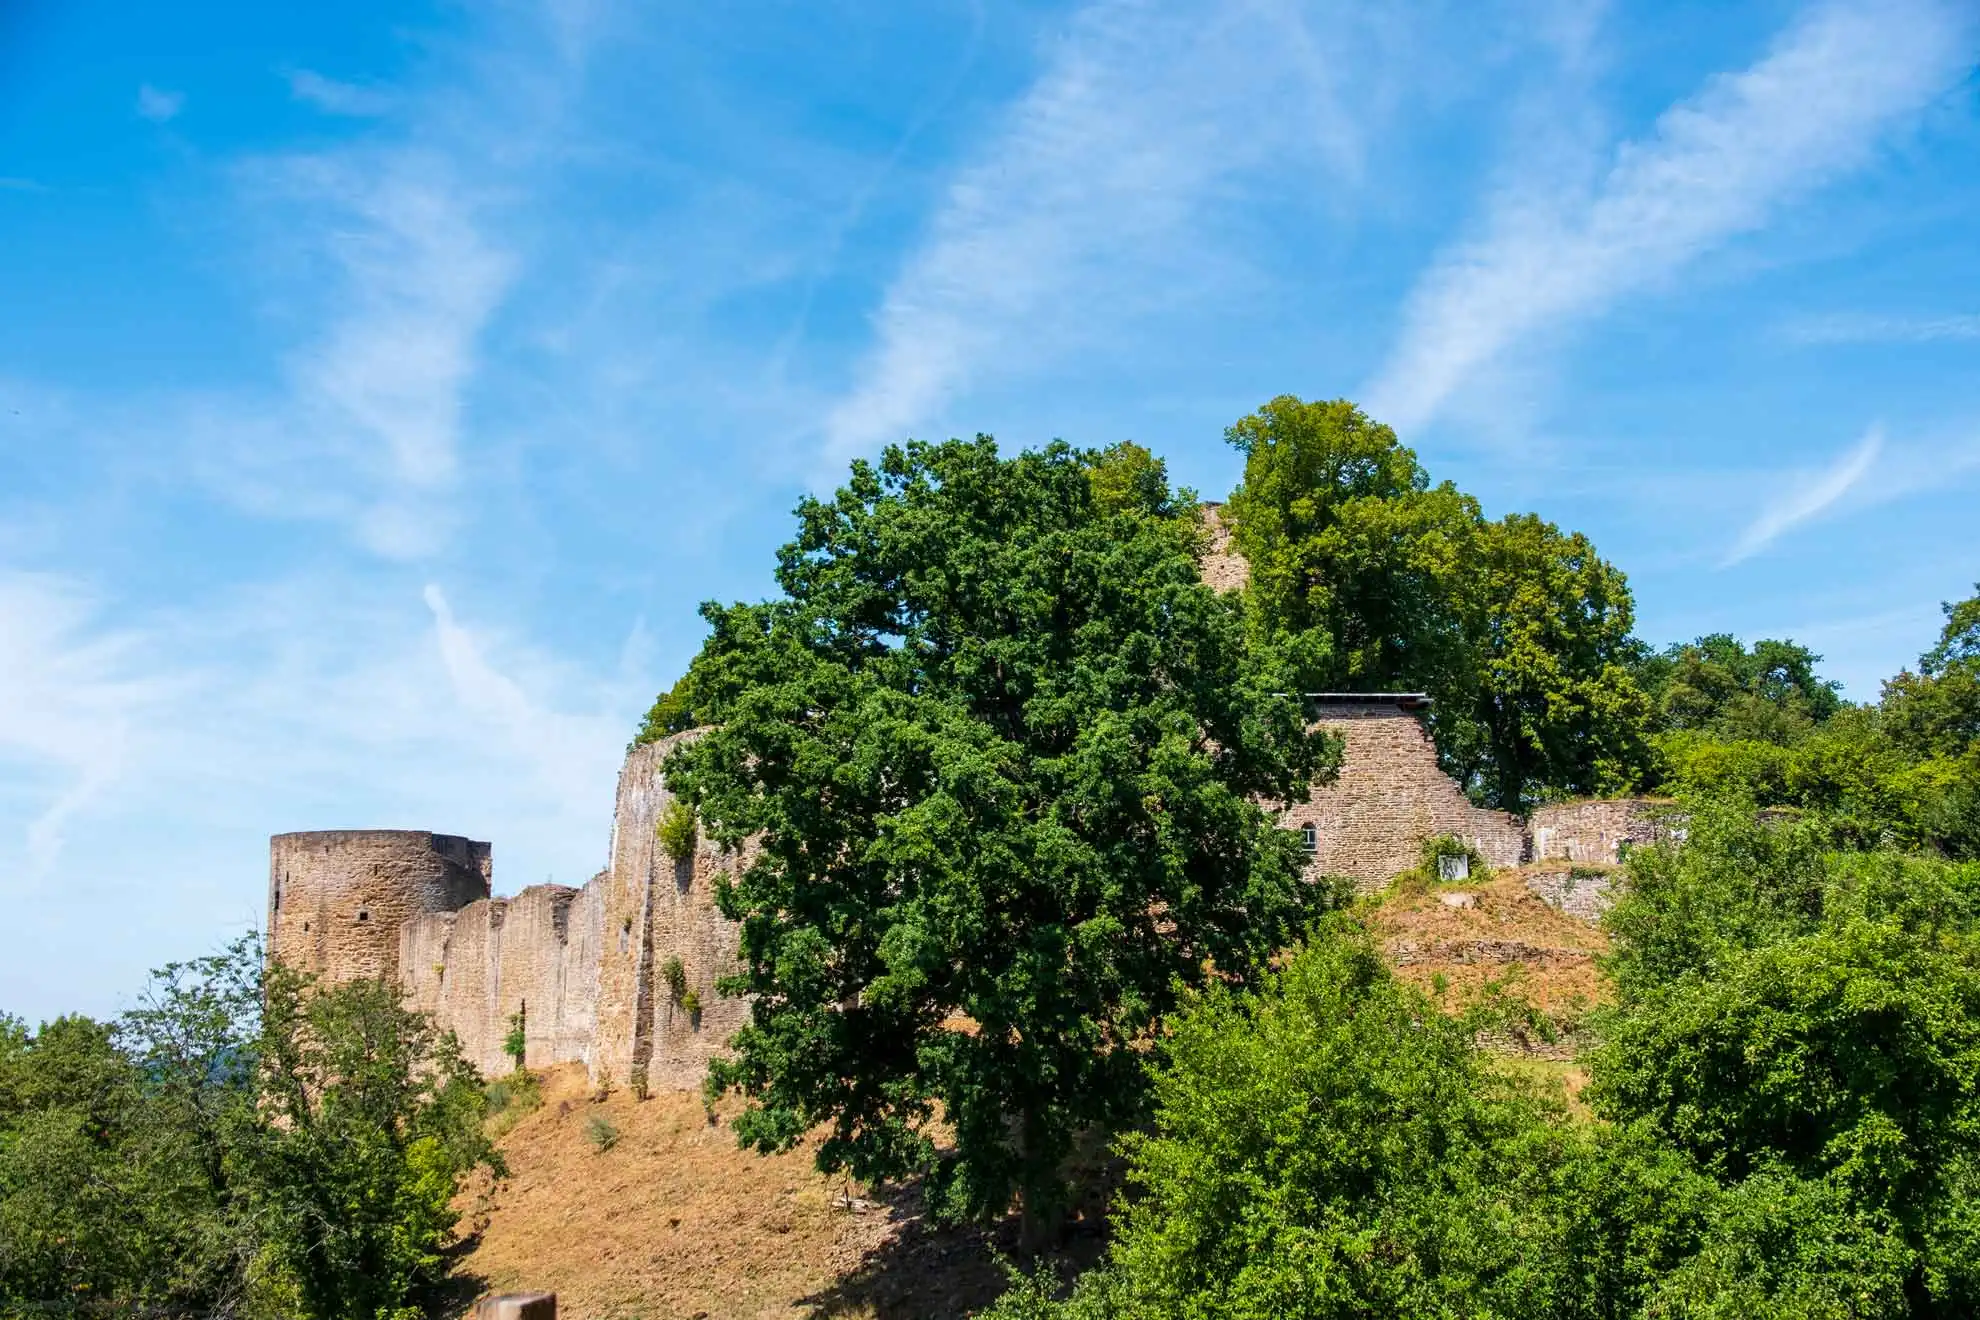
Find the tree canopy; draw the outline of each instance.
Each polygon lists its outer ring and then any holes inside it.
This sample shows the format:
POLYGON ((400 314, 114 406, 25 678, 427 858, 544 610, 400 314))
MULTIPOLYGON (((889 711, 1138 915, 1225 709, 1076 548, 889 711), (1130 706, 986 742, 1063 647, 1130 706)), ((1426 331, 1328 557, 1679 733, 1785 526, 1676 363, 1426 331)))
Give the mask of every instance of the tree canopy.
POLYGON ((1717 738, 1791 744, 1836 714, 1844 706, 1835 682, 1820 678, 1815 671, 1822 657, 1791 641, 1763 639, 1748 647, 1729 634, 1715 633, 1647 655, 1635 666, 1636 677, 1649 695, 1655 724, 1664 729, 1703 731, 1717 738))
POLYGON ((1250 594, 1265 632, 1313 637, 1312 654, 1325 657, 1326 686, 1342 690, 1420 689, 1432 695, 1431 728, 1445 767, 1483 801, 1516 812, 1545 797, 1614 791, 1636 786, 1647 772, 1646 701, 1631 672, 1633 604, 1626 580, 1586 539, 1529 514, 1486 520, 1477 501, 1446 482, 1436 484, 1395 434, 1346 401, 1310 402, 1282 395, 1228 429, 1227 440, 1245 455, 1244 478, 1227 505, 1235 543, 1251 564, 1250 594))
POLYGON ((398 1003, 396 988, 371 980, 318 989, 281 965, 264 970, 258 942, 250 938, 217 955, 161 969, 138 1007, 110 1025, 70 1016, 30 1031, 0 1015, 0 1314, 204 1314, 316 1320, 409 1320, 445 1274, 442 1252, 457 1218, 449 1203, 468 1168, 500 1164, 482 1131, 481 1088, 450 1038, 398 1003))
POLYGON ((1028 1211, 1050 1212, 1060 1192, 1059 1169, 1082 1131, 1114 1132, 1139 1119, 1146 1095, 1142 1049, 1179 988, 1214 975, 1245 983, 1303 922, 1317 899, 1301 885, 1298 837, 1274 827, 1258 800, 1289 797, 1330 764, 1334 744, 1306 729, 1298 696, 1313 680, 1291 652, 1254 637, 1241 604, 1200 582, 1201 520, 1145 450, 1083 452, 1059 445, 1006 458, 982 438, 889 448, 877 464, 858 462, 836 496, 799 505, 797 537, 780 552, 776 600, 703 609, 712 635, 651 725, 706 726, 669 756, 668 782, 697 808, 709 837, 745 851, 718 902, 740 924, 743 971, 722 989, 754 996, 751 1017, 711 1080, 749 1098, 737 1132, 760 1149, 786 1148, 823 1121, 820 1165, 872 1179, 923 1170, 935 1208, 951 1215, 999 1215, 1019 1192, 1028 1211), (936 1121, 954 1133, 953 1156, 937 1158, 936 1121))

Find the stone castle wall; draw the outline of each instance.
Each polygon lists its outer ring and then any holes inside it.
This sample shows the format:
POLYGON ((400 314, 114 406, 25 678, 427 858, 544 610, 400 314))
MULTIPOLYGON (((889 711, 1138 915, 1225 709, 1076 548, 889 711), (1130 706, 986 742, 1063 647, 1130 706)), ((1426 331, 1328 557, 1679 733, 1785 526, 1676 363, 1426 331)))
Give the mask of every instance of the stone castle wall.
POLYGON ((605 951, 600 975, 599 1036, 594 1073, 609 1079, 660 1088, 685 1089, 699 1085, 708 1061, 747 1018, 748 1004, 716 994, 715 981, 737 969, 738 932, 715 908, 713 896, 717 874, 735 871, 743 860, 698 837, 691 857, 677 860, 664 853, 657 836, 659 824, 674 801, 660 767, 687 733, 631 750, 619 778, 610 864, 604 878, 605 951), (678 958, 685 988, 699 1000, 698 1012, 686 1012, 668 984, 668 963, 678 958))
POLYGON ((1653 845, 1668 838, 1670 804, 1652 799, 1621 798, 1571 801, 1536 808, 1529 821, 1534 861, 1558 859, 1579 862, 1616 862, 1632 847, 1653 845))
POLYGON ((1418 718, 1397 704, 1335 702, 1324 706, 1315 724, 1341 736, 1344 744, 1339 774, 1332 782, 1316 786, 1304 801, 1287 805, 1279 816, 1284 827, 1300 830, 1311 825, 1317 836, 1305 870, 1308 877, 1348 876, 1366 892, 1419 865, 1423 840, 1446 833, 1465 840, 1494 868, 1519 865, 1528 850, 1525 828, 1519 817, 1475 806, 1438 764, 1434 747, 1418 718))
POLYGON ((331 982, 373 977, 399 979, 399 931, 410 921, 429 914, 454 912, 490 894, 491 845, 456 836, 397 830, 346 830, 280 834, 270 839, 268 939, 269 955, 331 982))
POLYGON ((486 1074, 495 1076, 513 1066, 504 1049, 512 1016, 524 1014, 526 1065, 536 1067, 562 1062, 591 1062, 596 1034, 603 914, 601 877, 579 889, 555 885, 530 886, 512 898, 479 899, 454 913, 425 914, 404 925, 400 937, 401 980, 409 1007, 428 1012, 458 1036, 467 1059, 486 1074))

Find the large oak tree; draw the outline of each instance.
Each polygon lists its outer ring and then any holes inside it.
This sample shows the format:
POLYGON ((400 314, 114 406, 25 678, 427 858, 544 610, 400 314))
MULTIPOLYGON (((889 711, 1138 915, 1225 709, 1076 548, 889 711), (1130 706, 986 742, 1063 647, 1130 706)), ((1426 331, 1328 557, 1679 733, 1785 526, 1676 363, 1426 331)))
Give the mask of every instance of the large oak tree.
POLYGON ((708 833, 746 857, 718 899, 741 926, 742 970, 723 989, 753 996, 751 1015, 711 1082, 745 1095, 738 1136, 760 1149, 787 1149, 822 1122, 821 1166, 868 1180, 924 1171, 933 1206, 946 1215, 996 1216, 1017 1197, 1039 1223, 1058 1207, 1064 1165, 1081 1134, 1115 1132, 1145 1114, 1144 1047, 1180 989, 1214 977, 1244 984, 1297 931, 1316 899, 1301 886, 1297 836, 1275 828, 1259 800, 1297 793, 1337 749, 1306 729, 1297 694, 1313 677, 1250 635, 1241 602, 1205 587, 1196 570, 1205 537, 1193 503, 1171 493, 1160 464, 1131 445, 1096 454, 1058 445, 1008 458, 985 438, 890 448, 876 465, 860 461, 835 497, 800 504, 797 537, 781 551, 775 600, 703 609, 713 632, 683 681, 656 706, 647 733, 700 726, 667 760, 669 782, 695 806, 708 833))

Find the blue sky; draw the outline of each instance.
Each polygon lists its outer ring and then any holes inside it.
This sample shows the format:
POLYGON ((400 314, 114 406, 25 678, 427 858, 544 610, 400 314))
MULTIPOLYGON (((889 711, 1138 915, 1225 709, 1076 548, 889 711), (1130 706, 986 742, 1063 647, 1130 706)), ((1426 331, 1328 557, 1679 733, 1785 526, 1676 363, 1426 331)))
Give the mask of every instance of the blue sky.
POLYGON ((1859 699, 1930 642, 1939 607, 1980 578, 1973 512, 1980 487, 1980 11, 1968 0, 1813 3, 1018 3, 625 5, 599 0, 536 3, 140 6, 30 0, 0 8, 0 1008, 31 1017, 127 1004, 148 965, 200 952, 261 918, 269 832, 351 826, 430 828, 494 841, 498 889, 586 879, 605 859, 614 773, 639 714, 699 644, 698 600, 762 595, 794 502, 888 440, 990 431, 1008 446, 1141 440, 1208 496, 1239 475, 1222 427, 1276 393, 1357 398, 1495 513, 1528 508, 1589 535, 1633 580, 1642 635, 1661 642, 1719 629, 1805 641, 1859 699))

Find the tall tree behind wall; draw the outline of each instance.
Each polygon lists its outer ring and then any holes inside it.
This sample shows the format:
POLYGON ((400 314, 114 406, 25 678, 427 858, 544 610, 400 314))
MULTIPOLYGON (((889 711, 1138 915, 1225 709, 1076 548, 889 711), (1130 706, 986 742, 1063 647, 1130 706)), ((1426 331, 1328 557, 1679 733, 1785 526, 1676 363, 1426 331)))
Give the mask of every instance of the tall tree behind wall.
POLYGON ((1648 704, 1631 674, 1633 605, 1625 577, 1579 533, 1568 534, 1530 513, 1487 521, 1476 500, 1446 481, 1433 486, 1413 451, 1346 399, 1312 403, 1282 395, 1228 429, 1226 439, 1247 456, 1244 478, 1227 505, 1237 546, 1252 564, 1250 597, 1258 626, 1275 635, 1322 634, 1331 686, 1346 690, 1421 689, 1432 696, 1431 730, 1446 768, 1483 802, 1517 811, 1548 795, 1619 791, 1639 783, 1650 758, 1643 740, 1648 704))

